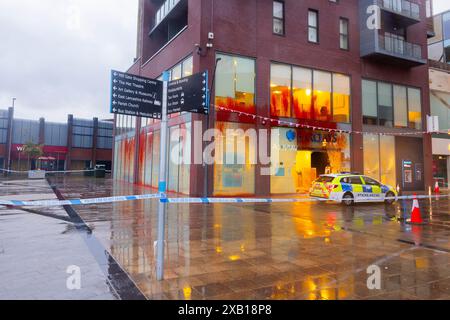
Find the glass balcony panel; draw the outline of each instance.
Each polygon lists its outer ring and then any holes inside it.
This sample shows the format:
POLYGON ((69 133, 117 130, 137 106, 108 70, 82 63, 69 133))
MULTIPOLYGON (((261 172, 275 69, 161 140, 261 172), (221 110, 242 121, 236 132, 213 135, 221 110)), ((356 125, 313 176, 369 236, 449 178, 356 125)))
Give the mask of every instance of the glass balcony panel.
POLYGON ((405 58, 409 58, 422 59, 422 48, 420 45, 407 42, 394 36, 388 35, 379 35, 379 42, 380 48, 388 52, 398 55, 404 56, 405 58))

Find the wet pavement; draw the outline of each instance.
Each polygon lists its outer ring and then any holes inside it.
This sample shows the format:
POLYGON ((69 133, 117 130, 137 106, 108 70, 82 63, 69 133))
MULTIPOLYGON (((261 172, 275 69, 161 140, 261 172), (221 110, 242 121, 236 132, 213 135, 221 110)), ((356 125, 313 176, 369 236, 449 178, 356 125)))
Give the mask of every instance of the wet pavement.
MULTIPOLYGON (((155 278, 155 256, 154 245, 157 233, 157 200, 140 201, 72 207, 98 241, 97 246, 104 248, 111 254, 110 263, 126 272, 137 287, 148 299, 323 299, 450 299, 450 199, 420 201, 422 213, 428 223, 421 227, 404 223, 404 218, 409 217, 412 201, 403 202, 390 206, 379 204, 360 204, 350 207, 329 203, 225 204, 169 204, 167 217, 166 260, 165 280, 159 283, 155 278), (372 264, 381 268, 381 290, 369 290, 367 286, 367 269, 372 264)), ((34 265, 44 267, 49 259, 62 259, 67 252, 51 247, 58 243, 58 247, 73 248, 95 269, 96 253, 80 234, 62 233, 58 228, 67 228, 67 223, 50 219, 53 228, 39 226, 36 222, 20 221, 9 222, 9 215, 37 220, 43 217, 3 208, 0 212, 0 261, 5 258, 1 251, 37 250, 28 244, 34 242, 45 257, 40 259, 35 255, 34 265), (47 236, 56 241, 44 241, 47 236)), ((151 189, 109 180, 70 176, 51 179, 51 183, 68 199, 151 193, 156 192, 151 189)), ((23 261, 20 254, 9 256, 6 266, 0 265, 0 284, 27 271, 23 268, 14 268, 14 262, 23 261)), ((136 290, 129 282, 123 286, 123 278, 110 273, 108 277, 111 288, 123 288, 118 297, 135 299, 138 295, 135 291, 127 296, 127 290, 136 290)), ((0 285, 0 298, 5 297, 5 293, 21 298, 26 289, 17 286, 6 289, 0 285)), ((101 269, 105 273, 118 268, 104 268, 100 265, 97 270, 100 279, 101 269)))
MULTIPOLYGON (((108 275, 103 272, 96 260, 91 254, 77 228, 65 211, 62 207, 44 208, 7 208, 0 205, 0 299, 22 299, 31 300, 40 299, 44 300, 57 299, 93 299, 110 300, 119 298, 117 294, 108 281, 108 275), (80 290, 68 290, 67 282, 72 273, 67 273, 69 266, 76 266, 80 268, 80 290)), ((56 196, 45 180, 32 181, 28 180, 1 180, 0 185, 0 199, 29 200, 55 200, 56 196)))
MULTIPOLYGON (((92 229, 97 238, 129 275, 148 299, 416 299, 450 299, 450 199, 445 199, 420 201, 422 213, 428 223, 424 226, 414 226, 403 222, 409 215, 412 203, 407 201, 391 206, 380 204, 359 204, 349 208, 333 203, 223 204, 206 205, 200 204, 169 204, 167 217, 166 262, 165 281, 156 282, 154 244, 157 232, 157 200, 74 207, 79 215, 92 229), (367 289, 367 267, 375 264, 381 268, 381 290, 367 289)), ((150 193, 155 190, 119 182, 71 177, 51 180, 66 198, 80 198, 150 193)))

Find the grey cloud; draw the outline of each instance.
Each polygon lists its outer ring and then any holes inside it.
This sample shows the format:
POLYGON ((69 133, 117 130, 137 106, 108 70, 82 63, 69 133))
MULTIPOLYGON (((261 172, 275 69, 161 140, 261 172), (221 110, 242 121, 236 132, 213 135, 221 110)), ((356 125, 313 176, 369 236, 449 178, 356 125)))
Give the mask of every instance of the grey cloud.
POLYGON ((101 118, 110 118, 109 109, 109 85, 110 69, 123 70, 130 66, 135 54, 136 38, 137 0, 1 0, 0 8, 0 109, 10 105, 11 97, 17 97, 16 112, 17 117, 36 119, 43 116, 50 121, 64 121, 69 113, 82 118, 97 116, 101 118))

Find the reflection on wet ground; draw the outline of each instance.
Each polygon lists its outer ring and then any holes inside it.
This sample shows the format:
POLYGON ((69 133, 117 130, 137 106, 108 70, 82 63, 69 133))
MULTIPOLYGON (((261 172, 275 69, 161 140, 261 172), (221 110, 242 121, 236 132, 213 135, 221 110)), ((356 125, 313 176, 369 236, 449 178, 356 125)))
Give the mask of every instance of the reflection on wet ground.
MULTIPOLYGON (((68 217, 67 213, 62 207, 42 208, 8 208, 0 205, 0 299, 118 299, 119 297, 108 281, 109 274, 104 273, 77 231, 77 225, 68 217), (69 266, 79 266, 81 273, 81 290, 69 290, 66 284, 70 276, 67 272, 69 266)), ((0 199, 19 199, 27 200, 57 199, 55 195, 45 180, 16 180, 12 181, 2 180, 0 184, 0 199)))
MULTIPOLYGON (((449 199, 420 201, 422 213, 429 222, 426 226, 414 226, 404 223, 403 219, 409 215, 412 202, 402 202, 392 206, 377 204, 360 204, 350 208, 327 203, 269 204, 226 204, 204 205, 169 204, 167 217, 166 280, 159 282, 155 279, 154 243, 157 229, 157 201, 153 200, 75 207, 78 213, 86 223, 95 228, 94 233, 149 299, 445 299, 450 298, 450 242, 449 199), (366 284, 368 276, 365 269, 372 264, 379 265, 382 273, 381 290, 369 290, 366 284)), ((153 193, 151 189, 109 180, 68 177, 51 180, 66 198, 100 197, 115 195, 153 193)))

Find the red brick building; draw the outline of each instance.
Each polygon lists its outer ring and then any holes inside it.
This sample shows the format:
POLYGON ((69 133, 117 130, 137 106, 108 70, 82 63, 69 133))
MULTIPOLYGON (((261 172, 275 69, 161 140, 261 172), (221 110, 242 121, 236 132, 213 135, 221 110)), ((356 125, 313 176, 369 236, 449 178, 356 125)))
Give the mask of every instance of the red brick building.
MULTIPOLYGON (((306 191, 314 178, 325 172, 358 171, 406 191, 425 190, 432 184, 432 164, 431 137, 426 132, 426 117, 430 112, 427 57, 427 13, 430 9, 428 1, 362 0, 335 1, 323 0, 245 0, 140 0, 137 57, 128 72, 156 79, 166 70, 170 70, 172 80, 208 69, 212 88, 211 115, 182 114, 171 117, 169 122, 170 130, 180 129, 180 156, 195 159, 191 147, 198 135, 194 130, 194 121, 202 121, 203 128, 232 129, 268 129, 268 145, 246 143, 245 149, 228 151, 226 146, 236 142, 220 141, 220 145, 238 159, 247 157, 263 148, 279 153, 279 162, 270 164, 276 169, 274 175, 262 175, 260 169, 271 165, 260 163, 254 165, 247 163, 229 165, 169 164, 169 190, 197 196, 207 194, 216 196, 289 194, 306 191)), ((159 162, 159 121, 116 115, 114 168, 116 179, 157 187, 159 162)))

